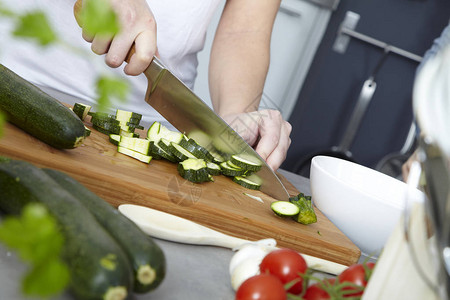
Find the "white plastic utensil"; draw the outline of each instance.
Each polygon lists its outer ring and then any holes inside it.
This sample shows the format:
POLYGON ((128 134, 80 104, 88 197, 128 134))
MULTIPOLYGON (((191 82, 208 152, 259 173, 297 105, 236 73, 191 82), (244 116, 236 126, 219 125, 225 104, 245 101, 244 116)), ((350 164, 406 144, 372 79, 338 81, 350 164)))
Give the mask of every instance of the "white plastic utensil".
MULTIPOLYGON (((251 241, 227 235, 180 217, 143 206, 128 204, 122 204, 117 208, 121 213, 131 220, 146 233, 153 237, 171 241, 190 244, 219 246, 235 250, 246 244, 253 243, 275 247, 277 242, 273 239, 266 239, 258 241, 251 241)), ((339 264, 322 259, 302 254, 310 268, 320 271, 332 274, 340 274, 347 266, 339 264)))

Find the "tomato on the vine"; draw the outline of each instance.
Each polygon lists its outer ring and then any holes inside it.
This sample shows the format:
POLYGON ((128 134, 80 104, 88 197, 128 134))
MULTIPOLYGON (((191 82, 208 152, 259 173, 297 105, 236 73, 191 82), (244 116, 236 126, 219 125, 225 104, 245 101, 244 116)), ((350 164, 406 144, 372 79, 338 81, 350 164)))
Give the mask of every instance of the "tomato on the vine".
POLYGON ((268 274, 260 274, 251 277, 244 281, 237 290, 235 299, 238 300, 287 300, 287 294, 281 281, 276 277, 272 275, 268 274))
POLYGON ((304 296, 303 297, 304 300, 327 300, 332 298, 326 289, 324 289, 324 285, 333 285, 335 282, 335 278, 330 278, 328 279, 327 279, 322 282, 317 282, 309 286, 306 291, 304 296))
POLYGON ((260 265, 260 269, 261 273, 269 273, 279 278, 282 283, 286 284, 294 280, 298 281, 289 288, 287 292, 294 294, 299 294, 302 292, 303 284, 303 279, 300 274, 304 274, 307 269, 307 265, 304 259, 301 254, 291 249, 278 249, 271 252, 265 256, 260 265))
MULTIPOLYGON (((355 264, 351 266, 346 269, 338 276, 339 282, 343 283, 345 282, 349 282, 363 288, 365 288, 368 282, 371 273, 376 263, 369 262, 367 263, 359 264, 355 264)), ((350 294, 346 294, 345 297, 351 297, 360 296, 363 294, 363 290, 350 294)), ((357 288, 348 286, 343 288, 343 290, 352 290, 357 288)))

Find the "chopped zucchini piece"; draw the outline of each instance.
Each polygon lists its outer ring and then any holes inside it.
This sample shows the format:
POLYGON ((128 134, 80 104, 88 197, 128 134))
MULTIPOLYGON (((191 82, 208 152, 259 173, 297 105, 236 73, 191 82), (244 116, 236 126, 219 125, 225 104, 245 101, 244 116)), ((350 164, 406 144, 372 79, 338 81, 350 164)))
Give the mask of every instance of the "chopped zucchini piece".
POLYGON ((121 139, 121 136, 117 134, 110 134, 109 137, 109 141, 113 144, 117 146, 118 146, 121 139))
POLYGON ((180 132, 171 130, 164 126, 160 123, 158 122, 154 122, 150 127, 147 132, 147 137, 150 141, 154 141, 157 145, 161 138, 163 138, 171 142, 177 143, 177 144, 183 139, 184 135, 180 132))
POLYGON ((261 161, 258 158, 248 154, 243 153, 243 154, 236 155, 232 155, 230 159, 231 162, 235 165, 244 169, 249 170, 255 172, 259 171, 261 169, 262 165, 261 161))
POLYGON ((142 119, 142 115, 137 113, 123 110, 117 109, 116 112, 115 119, 125 122, 129 122, 130 119, 135 119, 140 120, 142 119))
POLYGON ((261 186, 262 182, 261 178, 259 176, 252 174, 254 175, 246 176, 235 176, 233 179, 233 181, 237 183, 246 188, 255 190, 259 190, 261 186))
POLYGON ((313 208, 311 198, 310 196, 306 196, 302 193, 300 193, 296 196, 292 197, 289 198, 289 201, 299 207, 300 211, 299 211, 298 215, 294 216, 294 219, 298 222, 305 225, 317 222, 317 217, 313 208))
POLYGON ((275 201, 271 203, 271 208, 276 215, 283 217, 292 217, 298 215, 300 211, 300 208, 296 205, 290 202, 286 201, 275 201))
POLYGON ((156 159, 159 159, 164 158, 169 161, 172 162, 179 162, 178 158, 174 156, 169 152, 166 151, 162 148, 155 144, 155 142, 151 141, 150 144, 150 152, 152 156, 156 159))
POLYGON ((85 130, 85 132, 84 136, 86 137, 90 136, 91 132, 90 128, 89 128, 86 126, 84 126, 85 130))
POLYGON ((171 154, 178 158, 181 161, 183 161, 190 158, 198 158, 191 153, 187 150, 178 144, 177 143, 171 142, 169 147, 171 154))
POLYGON ((129 156, 134 158, 140 161, 145 163, 149 163, 151 161, 152 157, 152 156, 145 155, 143 154, 128 148, 124 147, 121 147, 119 144, 118 148, 118 152, 129 156))
POLYGON ((150 140, 144 139, 129 137, 122 136, 120 141, 119 146, 128 148, 132 150, 136 151, 145 155, 149 155, 150 144, 150 140))
POLYGON ((181 139, 178 144, 193 154, 195 157, 207 160, 213 162, 214 158, 207 149, 198 144, 195 140, 191 139, 185 140, 187 139, 181 139))
POLYGON ((85 118, 88 114, 92 106, 80 103, 75 103, 72 110, 73 110, 76 115, 82 120, 86 119, 85 118))
POLYGON ((219 165, 212 162, 207 162, 207 168, 210 175, 220 175, 221 173, 221 169, 219 165))
POLYGON ((247 170, 240 168, 235 168, 229 165, 228 162, 224 162, 220 164, 221 170, 222 168, 222 173, 223 175, 233 177, 238 176, 242 176, 246 174, 247 170))
POLYGON ((192 182, 198 183, 207 181, 211 181, 212 177, 208 172, 206 163, 203 159, 189 158, 179 163, 177 168, 180 175, 184 178, 192 182))

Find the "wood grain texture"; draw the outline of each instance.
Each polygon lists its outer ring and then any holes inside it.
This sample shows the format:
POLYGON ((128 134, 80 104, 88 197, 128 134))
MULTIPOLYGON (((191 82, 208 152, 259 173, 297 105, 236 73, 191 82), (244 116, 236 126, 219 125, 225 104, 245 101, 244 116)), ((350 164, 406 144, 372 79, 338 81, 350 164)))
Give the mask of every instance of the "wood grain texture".
MULTIPOLYGON (((52 168, 65 172, 79 181, 92 191, 116 207, 125 203, 143 205, 182 217, 230 235, 249 240, 256 240, 266 238, 275 238, 279 246, 293 248, 300 252, 347 265, 357 262, 360 256, 360 250, 316 208, 318 219, 317 223, 306 226, 289 219, 283 219, 274 215, 270 208, 271 203, 274 199, 258 191, 251 191, 240 186, 224 176, 214 176, 215 182, 196 184, 190 183, 179 176, 175 164, 161 160, 152 160, 148 165, 117 152, 116 147, 109 142, 107 136, 93 129, 91 134, 79 148, 68 150, 58 150, 43 143, 11 124, 5 124, 4 135, 0 140, 0 155, 28 161, 40 167, 52 168), (262 203, 243 194, 249 193, 262 199, 262 203)), ((280 175, 282 181, 291 195, 298 194, 294 186, 280 175)))

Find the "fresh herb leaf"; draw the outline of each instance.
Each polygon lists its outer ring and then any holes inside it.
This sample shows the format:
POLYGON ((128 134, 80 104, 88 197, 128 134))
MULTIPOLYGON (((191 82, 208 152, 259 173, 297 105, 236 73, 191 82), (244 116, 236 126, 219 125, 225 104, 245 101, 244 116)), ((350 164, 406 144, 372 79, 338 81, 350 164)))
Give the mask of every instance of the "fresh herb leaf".
POLYGON ((104 0, 85 0, 82 7, 80 15, 80 21, 84 30, 89 34, 93 36, 97 34, 102 35, 111 36, 116 34, 119 30, 120 26, 115 13, 112 9, 108 1, 104 0))
POLYGON ((52 29, 47 19, 45 14, 41 11, 35 11, 22 15, 18 17, 18 23, 13 33, 15 36, 35 39, 39 43, 42 45, 47 45, 56 41, 57 41, 57 35, 52 29))
POLYGON ((20 258, 25 262, 29 264, 29 271, 24 277, 22 283, 22 290, 25 294, 44 297, 54 295, 64 290, 69 281, 69 273, 66 265, 61 261, 60 254, 64 243, 64 239, 54 218, 51 216, 43 205, 35 203, 31 203, 24 207, 20 216, 14 217, 10 216, 5 218, 0 225, 0 240, 10 248, 16 250, 20 258))
POLYGON ((126 100, 126 96, 128 92, 129 88, 127 82, 121 79, 112 77, 104 76, 100 76, 97 81, 97 90, 98 96, 97 103, 99 111, 105 111, 111 104, 111 100, 115 98, 124 101, 126 100))

